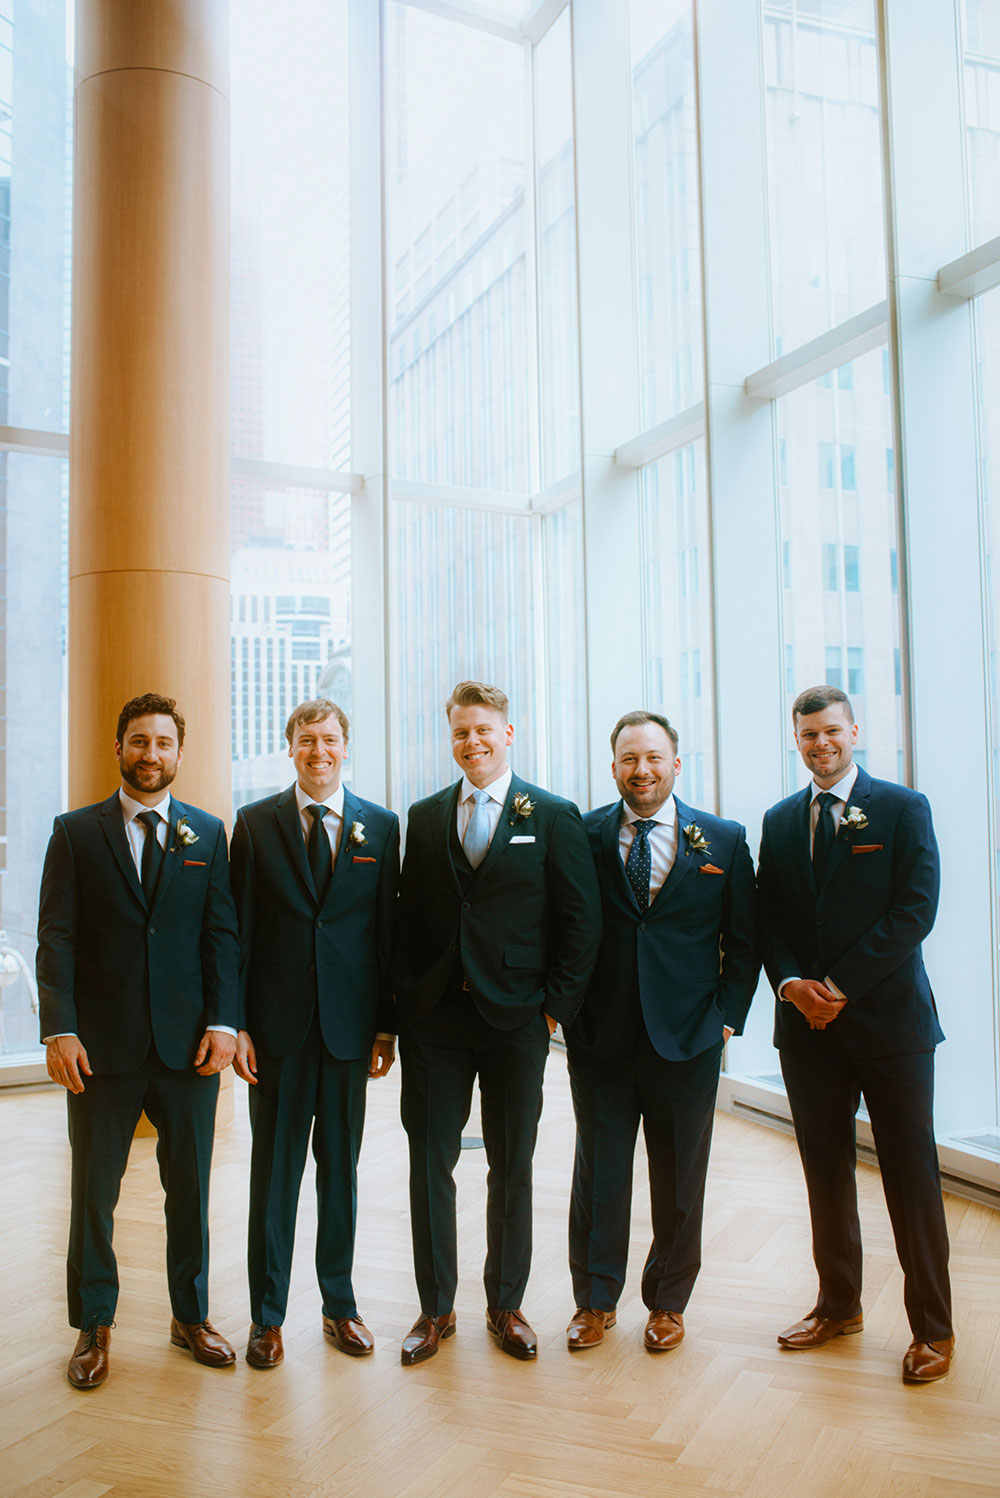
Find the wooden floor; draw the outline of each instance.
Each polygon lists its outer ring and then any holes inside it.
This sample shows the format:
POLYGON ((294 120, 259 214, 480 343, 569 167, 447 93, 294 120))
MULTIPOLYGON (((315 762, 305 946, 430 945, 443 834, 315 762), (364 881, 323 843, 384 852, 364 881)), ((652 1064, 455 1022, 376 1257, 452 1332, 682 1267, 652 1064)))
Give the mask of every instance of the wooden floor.
POLYGON ((0 1494, 68 1498, 311 1498, 328 1494, 362 1498, 586 1498, 742 1495, 746 1498, 1000 1498, 1000 1213, 949 1197, 958 1340, 955 1369, 946 1381, 922 1388, 902 1385, 899 1362, 909 1340, 897 1267, 876 1171, 860 1168, 866 1267, 865 1332, 809 1354, 782 1353, 774 1334, 810 1308, 814 1291, 803 1184, 791 1139, 720 1114, 709 1185, 704 1268, 686 1317, 688 1338, 675 1353, 645 1354, 638 1279, 650 1230, 642 1161, 638 1162, 630 1278, 616 1327, 594 1351, 570 1355, 563 1338, 572 1303, 565 1248, 572 1123, 564 1058, 552 1051, 536 1168, 536 1249, 526 1308, 541 1343, 537 1364, 520 1364, 499 1352, 484 1330, 481 1276, 485 1161, 481 1150, 465 1152, 458 1170, 462 1269, 457 1335, 426 1365, 403 1369, 398 1343, 417 1314, 409 1250, 404 1137, 398 1122, 398 1069, 371 1090, 362 1173, 356 1278, 359 1305, 378 1342, 372 1359, 349 1359, 324 1342, 311 1262, 315 1214, 310 1179, 304 1189, 283 1366, 256 1373, 243 1360, 248 1314, 244 1261, 249 1138, 242 1085, 236 1096, 236 1122, 218 1137, 212 1199, 212 1317, 240 1350, 235 1370, 206 1370, 168 1342, 161 1203, 152 1140, 136 1140, 117 1218, 116 1241, 122 1275, 110 1380, 97 1392, 75 1392, 64 1377, 74 1335, 66 1326, 63 1293, 69 1159, 61 1094, 0 1095, 4 1392, 0 1401, 0 1494))

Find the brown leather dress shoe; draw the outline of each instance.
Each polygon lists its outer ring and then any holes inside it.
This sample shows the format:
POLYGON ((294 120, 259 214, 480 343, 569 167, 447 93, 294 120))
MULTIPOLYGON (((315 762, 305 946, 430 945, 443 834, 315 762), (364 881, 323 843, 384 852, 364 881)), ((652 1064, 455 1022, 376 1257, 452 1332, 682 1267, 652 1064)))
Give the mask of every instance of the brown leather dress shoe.
POLYGON ((80 1331, 74 1352, 68 1364, 67 1375, 71 1383, 78 1389, 91 1389, 100 1386, 108 1376, 109 1370, 110 1325, 96 1325, 91 1328, 80 1331))
POLYGON ((275 1367, 283 1361, 282 1333, 280 1326, 251 1324, 246 1351, 246 1360, 249 1365, 258 1369, 267 1369, 275 1367))
POLYGON ((863 1328, 863 1315, 859 1312, 856 1316, 846 1319, 832 1319, 813 1314, 796 1323, 777 1337, 778 1345, 790 1350, 805 1350, 821 1346, 837 1335, 848 1335, 860 1332, 863 1328))
POLYGON ((904 1356, 902 1368, 904 1382, 929 1382, 945 1377, 950 1370, 956 1339, 951 1338, 934 1342, 913 1341, 904 1356))
POLYGON ((567 1328, 567 1345, 570 1351, 581 1350, 598 1345, 603 1339, 605 1330, 609 1329, 616 1324, 616 1312, 598 1310, 584 1307, 576 1310, 567 1328))
POLYGON ((348 1318, 331 1318, 323 1315, 323 1328, 325 1333, 341 1351, 352 1356, 366 1356, 374 1350, 374 1341, 372 1335, 360 1317, 348 1318))
POLYGON ((412 1365, 434 1356, 437 1352, 439 1343, 455 1334, 456 1326, 456 1317, 454 1310, 437 1317, 421 1315, 403 1341, 401 1348, 401 1364, 412 1365))
POLYGON ((236 1353, 227 1340, 218 1333, 207 1320, 200 1324, 184 1324, 172 1317, 170 1328, 170 1340, 173 1345, 188 1348, 198 1362, 211 1367, 229 1366, 235 1363, 236 1353))
POLYGON ((487 1309, 486 1318, 488 1331, 498 1339, 501 1350, 516 1358, 523 1360, 531 1360, 537 1357, 537 1340, 535 1334, 520 1309, 497 1310, 487 1309))
POLYGON ((644 1346, 650 1353, 671 1350, 678 1346, 684 1337, 683 1313, 665 1310, 654 1310, 649 1315, 644 1334, 644 1346))

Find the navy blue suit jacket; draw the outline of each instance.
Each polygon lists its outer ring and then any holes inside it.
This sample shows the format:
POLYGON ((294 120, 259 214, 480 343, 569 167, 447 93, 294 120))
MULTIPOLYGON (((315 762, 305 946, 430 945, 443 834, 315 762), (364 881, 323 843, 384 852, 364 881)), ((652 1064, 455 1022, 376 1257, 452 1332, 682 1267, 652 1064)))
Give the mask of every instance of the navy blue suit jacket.
MULTIPOLYGON (((828 858, 821 887, 816 887, 810 856, 810 786, 776 805, 764 817, 758 874, 762 956, 774 992, 786 977, 832 978, 849 1000, 831 1026, 850 1053, 873 1057, 929 1050, 944 1038, 922 957, 921 942, 934 926, 940 879, 938 851, 926 797, 904 786, 873 779, 860 766, 848 806, 858 808, 868 824, 854 831, 842 824, 828 858)), ((791 1003, 776 1003, 775 1044, 781 1049, 816 1041, 805 1019, 791 1003)))
POLYGON ((604 926, 601 948, 583 1008, 567 1037, 568 1046, 618 1058, 635 1042, 625 1023, 637 993, 649 1039, 660 1056, 675 1061, 694 1057, 720 1041, 724 1024, 741 1033, 756 987, 761 963, 756 950, 756 896, 753 869, 743 826, 691 808, 675 797, 678 819, 678 848, 674 864, 646 913, 641 912, 626 874, 619 849, 622 801, 588 813, 584 820, 600 881, 604 926), (709 845, 705 852, 691 851, 682 830, 692 823, 700 827, 709 845))
POLYGON ((601 926, 600 896, 579 810, 570 802, 513 776, 500 820, 486 855, 464 892, 451 850, 461 781, 411 806, 400 889, 395 963, 397 1015, 402 1023, 425 1019, 443 995, 456 973, 466 976, 475 1002, 485 1020, 502 1031, 520 1027, 542 1011, 569 1025, 581 1003, 598 950, 601 926), (534 808, 528 817, 517 815, 512 804, 517 794, 527 794, 534 808))
POLYGON ((144 895, 128 843, 118 792, 106 801, 56 817, 46 856, 40 889, 37 968, 42 1036, 75 1032, 85 1048, 95 1075, 133 1071, 142 1064, 152 1043, 165 1066, 179 1070, 190 1066, 205 1029, 214 1025, 236 1026, 238 1014, 238 957, 235 915, 229 884, 225 830, 220 819, 173 799, 167 847, 151 907, 144 895), (177 843, 177 823, 183 818, 198 840, 186 845, 177 843))
POLYGON ((389 977, 393 920, 399 875, 399 821, 395 814, 344 789, 343 831, 333 873, 321 905, 317 899, 293 785, 282 792, 240 809, 233 835, 230 865, 240 931, 241 1020, 257 1047, 275 1058, 290 1054, 305 1042, 317 1006, 323 1042, 332 1055, 343 1061, 369 1056, 375 1032, 393 1030, 389 977), (353 825, 362 823, 364 843, 352 842, 353 825))

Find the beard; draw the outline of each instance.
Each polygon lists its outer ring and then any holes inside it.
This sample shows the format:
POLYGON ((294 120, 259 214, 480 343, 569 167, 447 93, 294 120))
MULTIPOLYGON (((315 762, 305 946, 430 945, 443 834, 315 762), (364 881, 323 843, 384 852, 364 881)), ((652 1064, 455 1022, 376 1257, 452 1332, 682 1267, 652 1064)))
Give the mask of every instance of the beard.
POLYGON ((129 787, 144 794, 149 794, 167 789, 176 777, 176 768, 162 768, 157 771, 140 771, 138 766, 127 766, 120 764, 121 777, 129 787))

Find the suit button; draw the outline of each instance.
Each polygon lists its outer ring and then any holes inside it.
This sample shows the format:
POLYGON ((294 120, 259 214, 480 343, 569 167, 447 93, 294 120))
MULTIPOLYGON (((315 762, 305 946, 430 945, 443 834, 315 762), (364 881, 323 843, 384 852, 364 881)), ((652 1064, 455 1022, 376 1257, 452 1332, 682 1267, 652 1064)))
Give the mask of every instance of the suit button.
POLYGON ((465 911, 470 910, 471 906, 470 902, 462 901, 461 909, 465 911))
POLYGON ((824 925, 824 918, 821 916, 817 916, 815 923, 817 927, 824 925))
POLYGON ((323 925, 323 920, 317 920, 316 925, 317 929, 322 929, 323 925))
POLYGON ((310 973, 316 973, 316 968, 315 964, 310 964, 309 969, 310 973))
POLYGON ((646 930, 646 923, 642 921, 639 925, 639 930, 646 930))
POLYGON ((149 935, 156 935, 156 928, 153 926, 149 926, 149 935))

